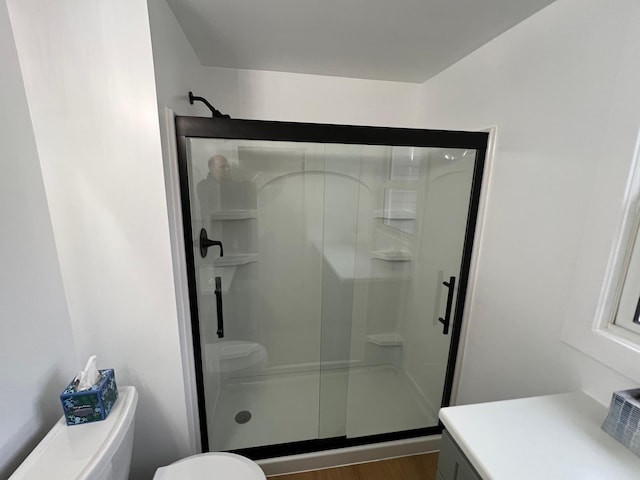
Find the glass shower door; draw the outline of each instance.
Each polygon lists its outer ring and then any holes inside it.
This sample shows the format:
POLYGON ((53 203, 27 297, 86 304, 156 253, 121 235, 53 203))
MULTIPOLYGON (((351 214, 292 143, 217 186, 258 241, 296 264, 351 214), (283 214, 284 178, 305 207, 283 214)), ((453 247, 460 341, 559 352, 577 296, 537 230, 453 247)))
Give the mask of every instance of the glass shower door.
POLYGON ((177 127, 195 359, 203 447, 210 451, 238 451, 254 459, 303 452, 372 441, 438 433, 437 409, 449 399, 470 255, 486 136, 479 134, 382 129, 318 125, 287 124, 178 117, 177 127), (431 146, 444 143, 464 147, 457 150, 431 146))
MULTIPOLYGON (((356 279, 353 289, 353 316, 351 336, 351 363, 348 381, 345 431, 347 438, 394 434, 400 432, 430 428, 438 425, 438 410, 448 399, 446 378, 454 329, 455 307, 462 267, 476 156, 475 150, 393 147, 389 156, 389 169, 377 189, 375 217, 369 228, 371 238, 356 255, 356 279)), ((459 320, 454 332, 459 335, 459 320)))
POLYGON ((201 395, 205 400, 200 408, 206 421, 206 441, 210 450, 227 451, 318 439, 320 332, 322 284, 323 196, 324 186, 322 145, 190 138, 184 144, 185 161, 183 167, 190 197, 192 253, 195 271, 197 319, 191 327, 200 337, 196 342, 202 367, 201 395), (201 250, 202 244, 214 244, 214 251, 203 257, 201 250))

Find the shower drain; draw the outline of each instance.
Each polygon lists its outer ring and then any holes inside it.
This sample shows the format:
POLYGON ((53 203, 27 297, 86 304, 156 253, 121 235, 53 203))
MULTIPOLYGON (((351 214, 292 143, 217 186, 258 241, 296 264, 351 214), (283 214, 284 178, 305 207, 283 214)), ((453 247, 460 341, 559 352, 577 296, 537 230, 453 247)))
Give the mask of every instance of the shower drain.
POLYGON ((236 423, 241 424, 247 423, 251 418, 252 416, 250 412, 245 410, 238 412, 235 417, 235 419, 236 423))

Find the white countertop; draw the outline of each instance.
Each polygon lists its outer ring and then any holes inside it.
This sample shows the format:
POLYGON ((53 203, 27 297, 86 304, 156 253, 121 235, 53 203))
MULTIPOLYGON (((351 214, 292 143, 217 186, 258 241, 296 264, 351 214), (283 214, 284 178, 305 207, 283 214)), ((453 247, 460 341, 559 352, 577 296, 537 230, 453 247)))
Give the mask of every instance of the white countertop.
POLYGON ((439 416, 446 429, 484 480, 624 480, 640 480, 640 458, 603 431, 601 427, 608 410, 585 393, 571 393, 445 408, 441 409, 439 416))

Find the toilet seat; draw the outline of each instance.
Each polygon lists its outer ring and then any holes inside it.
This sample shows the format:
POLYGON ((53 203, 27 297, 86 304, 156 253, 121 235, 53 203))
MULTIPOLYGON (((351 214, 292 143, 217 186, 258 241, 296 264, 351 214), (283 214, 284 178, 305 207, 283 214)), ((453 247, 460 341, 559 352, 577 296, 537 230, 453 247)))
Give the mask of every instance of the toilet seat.
POLYGON ((258 465, 246 458, 236 454, 216 452, 210 452, 191 456, 156 470, 153 480, 266 480, 265 475, 258 465))

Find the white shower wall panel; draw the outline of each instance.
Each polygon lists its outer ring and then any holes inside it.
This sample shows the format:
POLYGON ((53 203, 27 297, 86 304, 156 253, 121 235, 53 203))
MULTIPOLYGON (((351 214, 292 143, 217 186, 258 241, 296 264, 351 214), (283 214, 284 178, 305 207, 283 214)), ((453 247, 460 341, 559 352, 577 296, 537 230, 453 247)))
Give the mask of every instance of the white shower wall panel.
POLYGON ((259 320, 262 339, 269 353, 269 366, 273 368, 330 361, 349 361, 351 353, 348 345, 351 326, 353 278, 362 261, 361 252, 369 252, 371 213, 373 208, 372 186, 380 181, 387 147, 374 147, 342 145, 299 145, 298 163, 292 161, 296 153, 289 152, 285 165, 277 146, 272 150, 239 150, 241 166, 252 162, 258 178, 258 245, 259 251, 258 274, 259 320))
POLYGON ((320 362, 320 332, 322 264, 321 253, 312 240, 313 232, 308 226, 321 222, 323 190, 318 176, 308 177, 300 174, 280 177, 268 183, 258 195, 258 244, 260 261, 258 265, 258 308, 262 330, 262 339, 269 354, 270 366, 277 366, 320 362))

